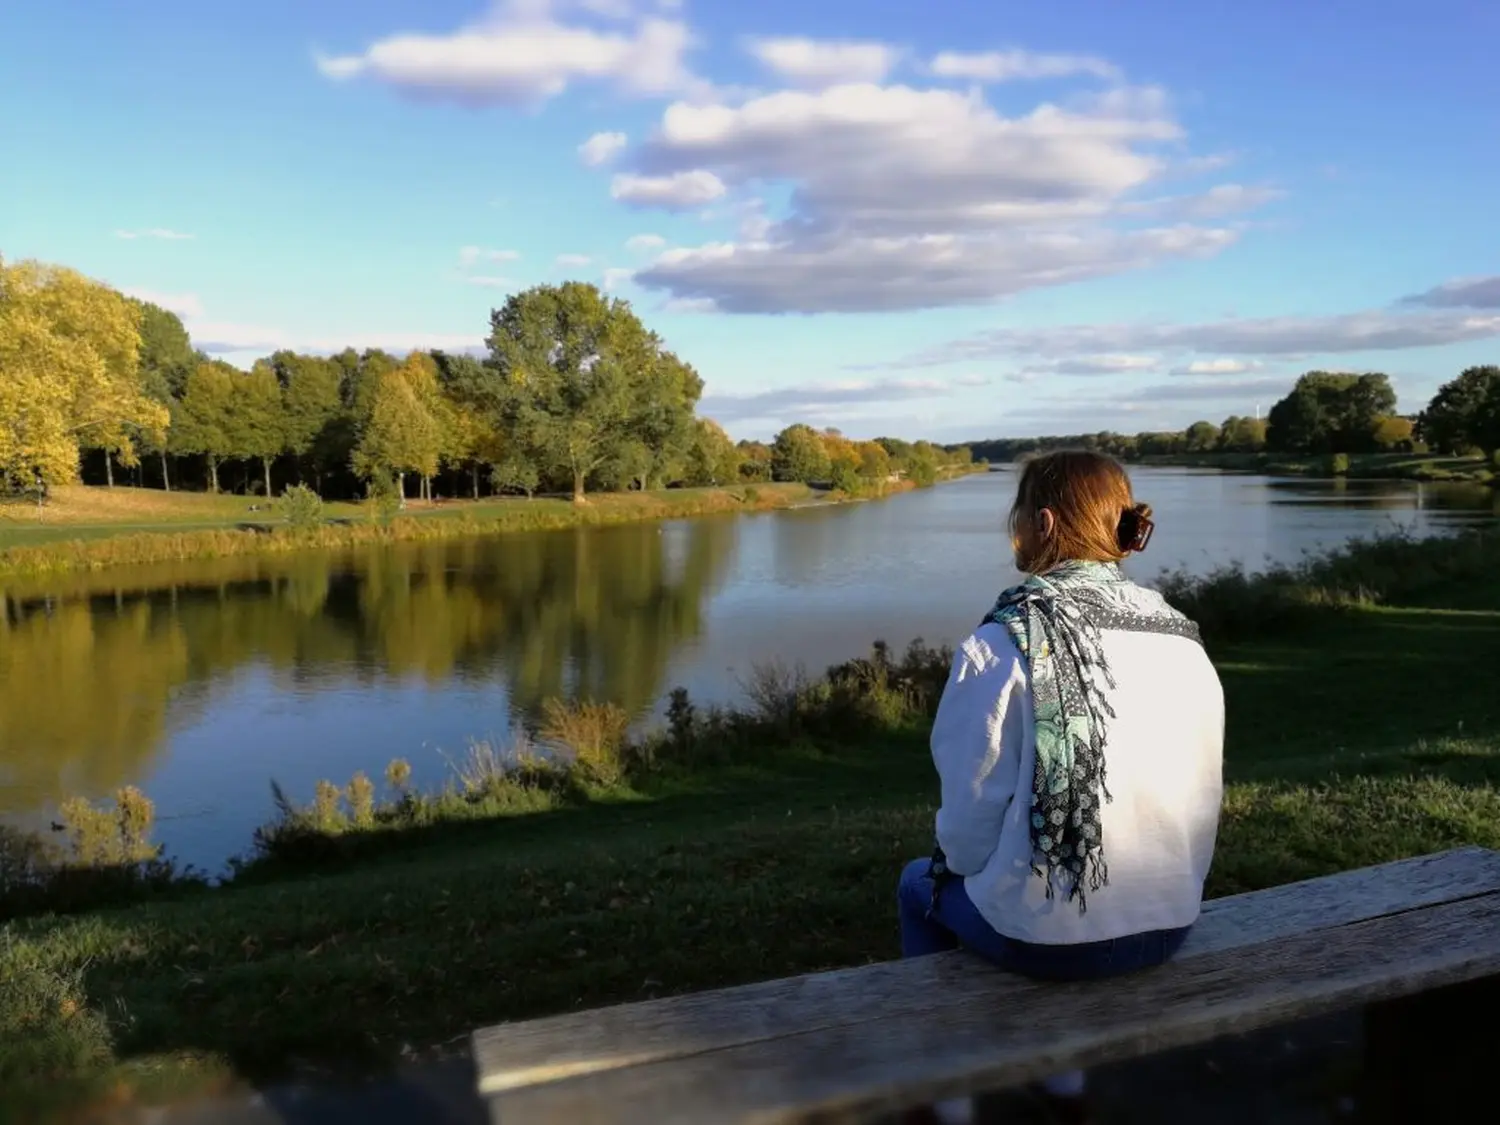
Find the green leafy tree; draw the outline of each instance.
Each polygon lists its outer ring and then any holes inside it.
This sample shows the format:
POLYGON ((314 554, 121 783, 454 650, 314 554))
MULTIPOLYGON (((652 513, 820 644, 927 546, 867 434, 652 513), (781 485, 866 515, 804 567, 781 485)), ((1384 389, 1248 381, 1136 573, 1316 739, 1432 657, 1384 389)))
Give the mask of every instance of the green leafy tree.
POLYGON ((1221 427, 1218 448, 1224 452, 1243 453, 1260 452, 1266 445, 1267 420, 1241 416, 1232 416, 1225 420, 1221 427))
POLYGON ((198 365, 187 379, 181 403, 175 415, 170 436, 171 449, 174 453, 203 455, 208 469, 210 492, 219 492, 218 466, 222 460, 235 454, 232 417, 236 398, 236 382, 244 376, 237 369, 222 361, 206 361, 198 365))
POLYGON ((1357 452, 1372 448, 1375 420, 1395 412, 1396 397, 1387 375, 1377 373, 1355 374, 1314 371, 1302 375, 1289 395, 1274 405, 1269 413, 1267 441, 1270 448, 1284 452, 1357 452))
POLYGON ((689 456, 686 480, 688 484, 699 487, 732 485, 739 482, 741 457, 739 450, 724 429, 711 419, 699 419, 696 424, 696 439, 689 456))
POLYGON ((495 413, 497 428, 518 455, 530 455, 542 470, 569 480, 575 502, 582 502, 590 476, 628 455, 631 441, 643 447, 651 431, 642 429, 642 418, 649 413, 650 389, 657 385, 663 357, 658 339, 646 330, 627 303, 607 297, 595 286, 569 281, 559 286, 543 285, 509 297, 503 307, 492 312, 489 361, 501 378, 495 413))
POLYGON ((405 363, 380 374, 371 397, 370 416, 354 454, 354 470, 368 480, 386 474, 395 477, 398 491, 404 496, 406 473, 417 473, 425 480, 437 471, 445 440, 441 420, 431 412, 436 395, 436 378, 430 357, 415 353, 405 363))
POLYGON ((235 380, 235 388, 228 426, 231 446, 235 454, 260 460, 263 468, 264 494, 269 500, 272 496, 271 466, 286 444, 286 418, 282 397, 281 385, 272 366, 264 361, 258 361, 249 373, 235 380))
POLYGON ((523 492, 529 500, 533 497, 539 485, 539 473, 535 462, 523 456, 506 454, 492 468, 492 482, 497 490, 511 490, 523 492))
POLYGON ((431 354, 437 369, 439 383, 451 409, 449 460, 470 470, 472 498, 479 498, 481 472, 486 468, 493 469, 505 455, 505 444, 496 424, 495 408, 501 388, 498 374, 493 368, 470 356, 436 351, 431 354))
MULTIPOLYGON (((206 358, 194 350, 188 333, 177 315, 151 302, 135 301, 140 313, 140 344, 139 359, 143 388, 150 398, 171 413, 185 390, 187 378, 196 366, 206 358)), ((154 454, 159 458, 163 488, 170 491, 171 483, 168 457, 170 444, 166 432, 148 427, 138 427, 133 430, 134 441, 142 452, 154 454)))
POLYGON ((919 487, 929 487, 936 483, 939 473, 939 459, 935 447, 923 440, 912 444, 906 463, 906 477, 919 487))
POLYGON ((1198 421, 1189 426, 1185 435, 1187 448, 1190 452, 1199 453, 1213 451, 1219 444, 1221 431, 1219 427, 1208 421, 1198 421))
POLYGON ((1492 452, 1500 449, 1500 366, 1471 366, 1453 380, 1442 385, 1418 420, 1416 433, 1435 450, 1452 456, 1475 449, 1492 452))
POLYGON ((310 471, 321 495, 323 473, 349 458, 348 435, 341 399, 342 372, 339 364, 332 360, 280 350, 272 356, 270 362, 283 389, 285 451, 298 461, 299 475, 304 469, 310 471))
POLYGON ((874 441, 867 441, 859 444, 857 448, 859 459, 859 474, 864 480, 874 483, 886 481, 891 472, 891 458, 884 446, 874 441))
POLYGON ((777 434, 771 446, 771 463, 772 479, 777 481, 809 483, 828 480, 831 470, 830 460, 822 437, 810 427, 802 424, 795 424, 787 427, 777 434))

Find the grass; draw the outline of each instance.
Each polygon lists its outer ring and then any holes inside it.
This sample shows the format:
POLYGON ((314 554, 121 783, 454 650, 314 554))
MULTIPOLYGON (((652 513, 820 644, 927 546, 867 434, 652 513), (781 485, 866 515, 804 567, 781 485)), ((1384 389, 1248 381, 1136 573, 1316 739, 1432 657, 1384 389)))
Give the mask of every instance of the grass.
MULTIPOLYGON (((408 798, 400 764, 387 771, 367 817, 343 788, 309 811, 335 827, 316 856, 296 846, 312 836, 289 833, 227 889, 195 889, 121 909, 20 919, 0 929, 0 1105, 29 1120, 47 1100, 220 1082, 228 1073, 255 1081, 317 1066, 352 1071, 390 1065, 407 1046, 436 1045, 502 1020, 894 957, 893 882, 902 861, 929 851, 935 785, 925 748, 931 669, 879 654, 843 667, 833 682, 766 673, 754 682, 749 715, 700 712, 680 696, 650 759, 628 754, 616 780, 582 779, 575 789, 517 777, 510 758, 484 746, 455 767, 454 797, 408 798), (534 799, 486 806, 484 794, 526 790, 534 799)), ((1433 562, 1420 544, 1403 570, 1398 543, 1347 554, 1335 568, 1401 569, 1379 598, 1336 605, 1307 598, 1310 629, 1217 630, 1209 644, 1226 690, 1228 791, 1209 894, 1221 895, 1469 843, 1500 848, 1500 578, 1477 551, 1438 582, 1415 581, 1433 562)), ((554 744, 617 745, 609 714, 550 723, 554 744)))
POLYGON ((337 550, 365 543, 456 538, 697 516, 735 511, 767 511, 820 502, 820 495, 801 484, 765 484, 725 489, 675 489, 665 491, 597 494, 581 505, 559 498, 460 501, 417 507, 385 524, 374 519, 364 505, 332 504, 324 510, 330 521, 314 529, 289 528, 275 511, 249 512, 250 499, 123 489, 59 488, 56 520, 50 505, 41 524, 26 522, 25 513, 35 514, 35 508, 11 504, 0 527, 0 576, 28 577, 172 561, 318 549, 337 550), (103 522, 86 523, 84 513, 113 512, 117 518, 103 522), (94 494, 107 491, 121 496, 118 507, 107 497, 103 508, 94 494))

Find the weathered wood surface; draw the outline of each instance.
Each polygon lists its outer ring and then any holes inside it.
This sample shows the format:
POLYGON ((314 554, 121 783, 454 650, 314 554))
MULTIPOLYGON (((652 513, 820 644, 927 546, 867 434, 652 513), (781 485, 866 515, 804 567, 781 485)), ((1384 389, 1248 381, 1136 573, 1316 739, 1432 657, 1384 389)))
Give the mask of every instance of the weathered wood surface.
MULTIPOLYGON (((481 1093, 492 1094, 524 1086, 890 1016, 929 1012, 932 996, 962 997, 981 1009, 1014 1005, 1038 986, 978 963, 963 953, 895 961, 558 1016, 480 1030, 473 1039, 481 1093)), ((1500 890, 1500 852, 1468 848, 1210 901, 1177 960, 1265 942, 1500 890)))
MULTIPOLYGON (((1003 1005, 976 1004, 967 994, 940 991, 927 996, 924 1010, 874 1016, 861 1021, 513 1090, 491 1100, 492 1120, 501 1125, 696 1125, 858 1121, 876 1113, 1031 1080, 1075 1066, 1086 1067, 1500 974, 1500 892, 1254 945, 1228 948, 1175 961, 1162 968, 1109 981, 1023 986, 1003 1005)), ((1473 1014, 1478 1026, 1488 1013, 1473 1014)))

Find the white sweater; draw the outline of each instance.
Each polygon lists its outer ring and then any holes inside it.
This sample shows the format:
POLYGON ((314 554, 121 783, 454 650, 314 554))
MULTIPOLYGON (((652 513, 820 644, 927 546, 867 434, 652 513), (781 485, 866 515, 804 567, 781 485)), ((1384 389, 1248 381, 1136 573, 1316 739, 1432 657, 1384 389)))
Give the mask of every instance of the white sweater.
POLYGON ((1179 636, 1109 629, 1102 631, 1103 651, 1118 685, 1106 694, 1117 714, 1109 723, 1104 753, 1107 788, 1113 799, 1102 804, 1102 839, 1110 881, 1088 895, 1086 914, 1067 898, 1060 880, 1053 898, 1047 899, 1044 880, 1033 872, 1029 825, 1031 787, 1035 760, 1034 713, 1027 664, 1002 625, 983 625, 960 646, 936 717, 931 745, 942 788, 935 833, 952 872, 965 877, 965 888, 978 911, 997 932, 1016 940, 1042 944, 1076 944, 1189 925, 1196 920, 1215 843, 1222 795, 1223 694, 1217 675, 1200 644, 1179 636))

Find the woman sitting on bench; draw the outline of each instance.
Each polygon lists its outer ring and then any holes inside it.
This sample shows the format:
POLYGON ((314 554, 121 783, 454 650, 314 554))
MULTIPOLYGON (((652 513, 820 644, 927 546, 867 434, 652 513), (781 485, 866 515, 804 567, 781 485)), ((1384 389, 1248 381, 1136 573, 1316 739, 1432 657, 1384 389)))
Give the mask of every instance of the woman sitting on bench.
MULTIPOLYGON (((1122 574, 1119 563, 1145 548, 1153 528, 1149 506, 1135 502, 1125 470, 1111 458, 1086 452, 1059 452, 1035 458, 1024 467, 1010 521, 1016 564, 1028 577, 1003 593, 983 622, 959 647, 935 720, 931 744, 941 788, 934 857, 909 864, 899 882, 902 955, 910 957, 963 947, 1009 971, 1054 981, 1099 978, 1162 964, 1174 954, 1198 916, 1217 831, 1222 791, 1223 695, 1192 622, 1122 574)), ((1077 1072, 1050 1079, 1039 1092, 1062 1121, 1086 1121, 1083 1074, 1077 1072)), ((935 1121, 949 1114, 947 1105, 911 1114, 911 1121, 935 1121)))

